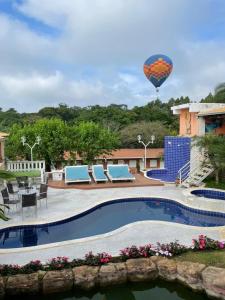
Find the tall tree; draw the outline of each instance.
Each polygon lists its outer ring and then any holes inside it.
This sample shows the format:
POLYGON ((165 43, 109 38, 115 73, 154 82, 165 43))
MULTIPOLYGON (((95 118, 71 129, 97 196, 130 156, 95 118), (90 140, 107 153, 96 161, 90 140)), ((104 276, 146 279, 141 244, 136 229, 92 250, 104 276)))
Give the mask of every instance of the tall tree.
POLYGON ((77 152, 82 158, 85 163, 92 163, 97 156, 110 153, 113 149, 117 148, 119 144, 119 140, 117 135, 109 130, 104 128, 100 125, 93 122, 80 122, 79 124, 73 127, 74 148, 77 152))
POLYGON ((168 135, 172 135, 176 134, 176 131, 172 131, 167 128, 162 122, 156 121, 152 122, 148 122, 142 121, 143 122, 138 122, 134 124, 129 125, 121 130, 120 132, 121 146, 127 148, 139 148, 140 146, 137 140, 137 135, 142 135, 142 139, 147 143, 150 139, 153 134, 156 138, 154 144, 150 146, 155 148, 162 147, 163 147, 163 144, 164 136, 168 135))
POLYGON ((24 126, 18 125, 14 125, 11 129, 9 137, 6 143, 6 156, 11 159, 24 158, 30 160, 30 149, 27 147, 22 145, 21 141, 21 137, 25 136, 29 144, 33 145, 38 135, 41 137, 40 145, 36 146, 34 153, 34 159, 45 159, 48 170, 51 165, 58 161, 62 160, 64 156, 64 151, 70 151, 72 146, 70 128, 62 121, 58 119, 40 119, 33 124, 29 124, 24 126))

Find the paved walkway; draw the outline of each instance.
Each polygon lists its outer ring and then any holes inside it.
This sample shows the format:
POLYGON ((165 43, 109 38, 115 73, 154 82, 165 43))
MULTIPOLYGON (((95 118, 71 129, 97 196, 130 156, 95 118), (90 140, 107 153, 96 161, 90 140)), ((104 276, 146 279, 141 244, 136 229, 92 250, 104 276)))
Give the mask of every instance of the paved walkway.
MULTIPOLYGON (((23 264, 33 259, 38 259, 45 261, 52 257, 65 255, 72 258, 77 257, 82 257, 91 250, 96 253, 106 251, 116 255, 121 248, 134 244, 141 245, 148 243, 165 242, 169 242, 177 239, 182 243, 190 246, 192 238, 200 234, 206 234, 216 239, 225 239, 225 233, 224 228, 209 228, 197 227, 159 221, 143 221, 129 224, 112 232, 97 236, 58 243, 34 247, 14 249, 0 249, 0 263, 16 263, 23 264)), ((163 187, 144 187, 83 190, 78 190, 66 189, 68 190, 49 189, 48 209, 46 209, 44 200, 42 205, 38 210, 38 217, 35 219, 32 211, 27 212, 23 221, 19 212, 10 214, 11 220, 7 222, 1 221, 0 227, 12 225, 24 224, 45 223, 63 219, 72 216, 107 200, 132 197, 158 197, 174 199, 184 204, 188 204, 194 207, 202 208, 209 205, 201 199, 192 201, 185 196, 182 189, 171 186, 165 186, 163 187)))

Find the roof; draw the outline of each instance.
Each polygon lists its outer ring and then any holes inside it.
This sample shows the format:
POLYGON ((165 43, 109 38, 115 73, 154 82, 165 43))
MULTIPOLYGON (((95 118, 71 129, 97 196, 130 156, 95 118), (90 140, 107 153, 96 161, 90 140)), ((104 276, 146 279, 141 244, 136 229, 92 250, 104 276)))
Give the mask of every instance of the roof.
MULTIPOLYGON (((116 159, 123 159, 139 158, 143 158, 145 154, 144 148, 142 149, 119 149, 112 151, 112 153, 111 155, 107 155, 105 154, 100 156, 99 158, 116 159)), ((155 148, 150 149, 147 149, 147 158, 158 158, 162 156, 164 152, 164 149, 162 148, 155 148)))
POLYGON ((187 104, 183 104, 171 107, 171 109, 175 115, 180 114, 180 110, 184 109, 188 109, 190 113, 191 112, 197 112, 214 109, 219 109, 225 107, 225 104, 221 103, 185 103, 187 104))
MULTIPOLYGON (((145 154, 144 148, 140 148, 142 149, 118 149, 111 152, 113 153, 109 154, 105 154, 101 155, 95 159, 136 159, 143 158, 145 154)), ((164 149, 162 148, 154 148, 150 149, 147 149, 147 158, 153 158, 151 159, 157 158, 161 158, 164 153, 164 149)), ((69 157, 69 153, 67 152, 65 152, 64 157, 66 159, 70 158, 69 157)), ((76 157, 77 160, 81 160, 81 159, 78 154, 76 157)))
POLYGON ((210 109, 202 111, 199 112, 198 116, 204 116, 215 115, 219 115, 223 114, 221 115, 225 114, 225 107, 219 107, 221 108, 210 109))

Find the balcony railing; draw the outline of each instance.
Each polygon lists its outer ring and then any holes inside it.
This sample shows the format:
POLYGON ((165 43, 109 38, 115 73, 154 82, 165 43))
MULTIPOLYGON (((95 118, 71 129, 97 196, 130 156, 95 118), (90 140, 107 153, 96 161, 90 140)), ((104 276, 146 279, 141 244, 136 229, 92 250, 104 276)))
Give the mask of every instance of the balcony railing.
POLYGON ((45 170, 45 161, 7 161, 6 164, 6 170, 8 171, 15 172, 32 171, 37 170, 42 171, 40 170, 45 170))

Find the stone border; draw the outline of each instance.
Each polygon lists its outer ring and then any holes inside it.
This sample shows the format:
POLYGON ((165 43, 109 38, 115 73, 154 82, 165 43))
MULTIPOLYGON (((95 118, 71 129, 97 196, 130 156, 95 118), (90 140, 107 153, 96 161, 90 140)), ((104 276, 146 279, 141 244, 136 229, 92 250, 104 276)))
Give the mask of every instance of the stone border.
POLYGON ((30 274, 23 274, 5 277, 0 277, 0 298, 2 299, 6 296, 35 295, 40 294, 48 295, 49 294, 75 290, 90 290, 94 288, 103 287, 119 284, 123 284, 127 282, 149 282, 154 280, 160 278, 166 281, 176 281, 181 283, 195 291, 206 293, 210 297, 215 297, 219 299, 225 299, 225 269, 209 266, 203 264, 184 261, 180 262, 173 259, 169 259, 161 257, 154 256, 149 258, 144 258, 130 259, 125 262, 111 263, 100 266, 87 266, 87 265, 71 268, 55 271, 40 271, 30 274))

